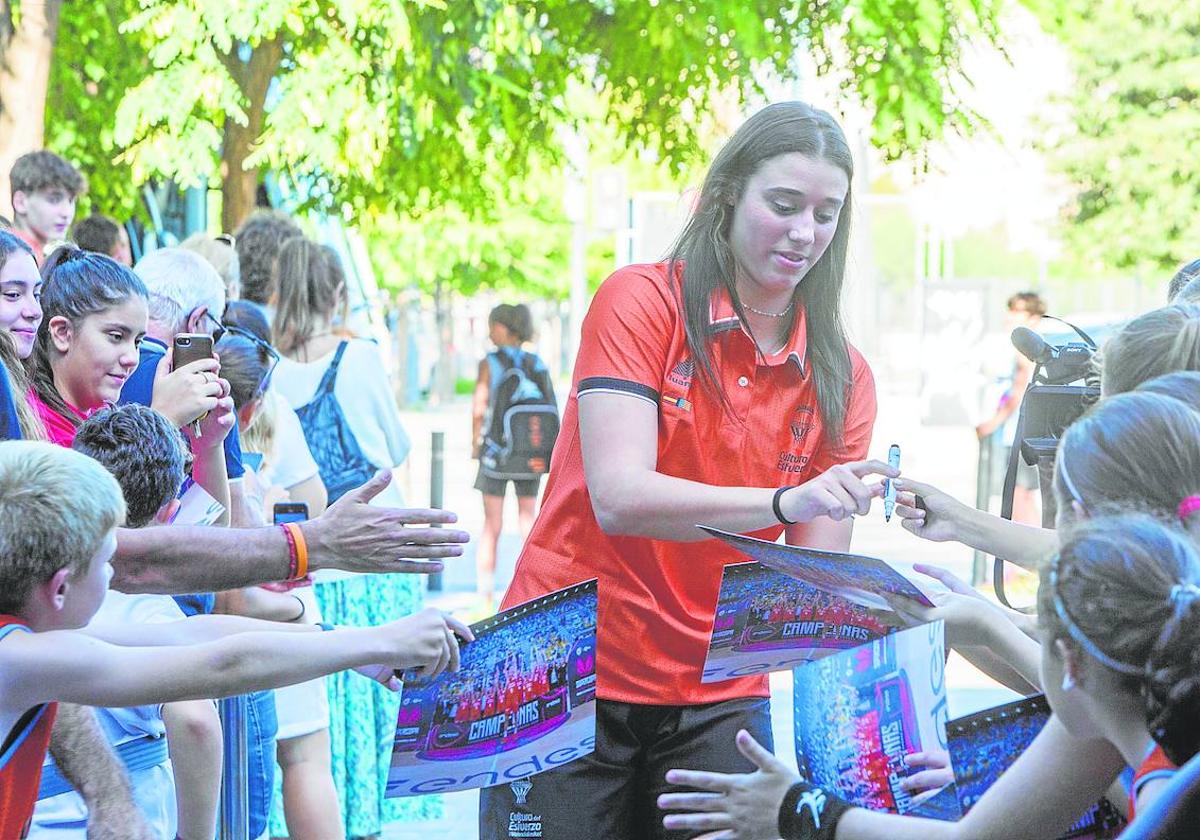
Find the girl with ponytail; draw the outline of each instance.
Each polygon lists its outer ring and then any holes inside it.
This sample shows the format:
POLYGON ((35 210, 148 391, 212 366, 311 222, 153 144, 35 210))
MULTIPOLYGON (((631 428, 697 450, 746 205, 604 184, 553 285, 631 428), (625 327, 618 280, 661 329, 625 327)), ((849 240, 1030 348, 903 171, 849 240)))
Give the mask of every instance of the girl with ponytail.
POLYGON ((128 268, 103 255, 86 252, 68 244, 55 250, 43 265, 42 318, 30 362, 32 387, 29 400, 47 429, 51 442, 70 447, 76 430, 89 413, 118 400, 122 387, 139 363, 138 347, 146 331, 148 315, 148 293, 142 281, 128 268))
MULTIPOLYGON (((1112 743, 1135 771, 1130 796, 1130 817, 1154 795, 1151 783, 1161 786, 1177 767, 1200 751, 1200 558, 1195 541, 1182 531, 1146 514, 1127 514, 1088 520, 1075 527, 1042 573, 1039 594, 1039 619, 1043 632, 1042 681, 1054 711, 1069 731, 1081 737, 1102 737, 1112 743)), ((1190 520, 1200 509, 1200 495, 1183 500, 1179 511, 1190 520)))

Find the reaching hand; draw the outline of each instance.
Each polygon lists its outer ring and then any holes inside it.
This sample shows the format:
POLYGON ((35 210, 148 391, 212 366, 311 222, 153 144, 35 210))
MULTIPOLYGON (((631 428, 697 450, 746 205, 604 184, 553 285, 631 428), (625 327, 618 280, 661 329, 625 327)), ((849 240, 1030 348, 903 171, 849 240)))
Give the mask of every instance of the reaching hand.
POLYGON ((973 510, 937 488, 905 478, 893 482, 897 490, 895 514, 900 517, 904 528, 919 537, 935 542, 950 541, 961 541, 961 525, 966 513, 973 510))
POLYGON ((926 752, 911 753, 905 756, 905 760, 909 767, 922 766, 928 768, 912 774, 901 780, 900 787, 912 794, 917 794, 932 790, 937 790, 954 781, 954 774, 947 751, 931 750, 926 752))
MULTIPOLYGON (((199 420, 199 434, 195 434, 194 423, 189 423, 183 426, 183 431, 190 443, 194 454, 198 455, 202 452, 209 451, 222 446, 224 441, 236 423, 236 413, 232 396, 226 395, 218 399, 214 408, 199 420)), ((229 386, 225 380, 218 378, 217 382, 229 386)))
POLYGON ((731 774, 673 769, 666 774, 667 782, 704 792, 669 793, 658 796, 659 809, 692 812, 680 814, 669 814, 663 818, 664 828, 676 830, 709 830, 695 840, 767 840, 778 837, 778 813, 786 792, 800 778, 770 752, 764 748, 745 730, 740 730, 736 738, 737 749, 758 768, 749 774, 731 774))
POLYGON ((869 512, 872 498, 883 496, 883 483, 867 484, 863 479, 870 475, 879 475, 895 479, 899 474, 898 470, 879 460, 868 460, 837 465, 780 496, 780 508, 786 519, 795 522, 808 522, 820 516, 826 516, 835 521, 841 521, 856 514, 864 515, 869 512))
POLYGON ((434 558, 456 557, 462 554, 462 545, 471 539, 465 531, 439 528, 410 527, 419 524, 439 525, 456 523, 458 517, 450 511, 430 509, 400 509, 368 505, 392 480, 391 470, 381 470, 363 486, 347 493, 318 517, 302 525, 308 547, 310 569, 335 569, 366 573, 429 573, 442 571, 443 564, 434 558))
POLYGON ((949 591, 930 593, 929 598, 935 603, 935 607, 927 607, 909 598, 898 596, 889 597, 888 602, 903 626, 915 626, 932 622, 940 619, 945 621, 946 647, 974 646, 987 643, 989 638, 987 621, 998 608, 962 580, 947 570, 938 567, 921 564, 913 566, 915 570, 942 582, 949 591))
POLYGON ((459 637, 468 642, 473 641, 475 637, 469 627, 456 618, 434 608, 427 608, 415 614, 385 626, 385 630, 394 643, 395 657, 391 664, 394 670, 416 670, 422 677, 433 679, 446 670, 458 671, 460 662, 459 637))
POLYGON ((181 428, 217 408, 219 399, 229 396, 229 387, 227 382, 219 378, 219 361, 214 358, 196 360, 175 370, 171 369, 174 350, 170 349, 157 366, 153 388, 153 395, 151 407, 168 417, 174 425, 181 428))

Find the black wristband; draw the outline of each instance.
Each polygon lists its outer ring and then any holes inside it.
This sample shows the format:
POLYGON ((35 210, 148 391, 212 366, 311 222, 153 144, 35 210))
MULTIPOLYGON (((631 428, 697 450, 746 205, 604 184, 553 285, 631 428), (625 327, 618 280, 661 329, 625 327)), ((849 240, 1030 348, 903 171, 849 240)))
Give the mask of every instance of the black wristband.
POLYGON ((835 840, 837 824, 844 813, 853 807, 846 801, 806 782, 798 782, 788 790, 781 804, 778 816, 778 827, 783 840, 835 840))
POLYGON ((797 485, 788 485, 790 486, 781 487, 775 491, 772 502, 772 507, 774 514, 779 522, 788 526, 796 524, 796 522, 785 518, 782 512, 780 504, 781 498, 784 493, 795 488, 797 485))

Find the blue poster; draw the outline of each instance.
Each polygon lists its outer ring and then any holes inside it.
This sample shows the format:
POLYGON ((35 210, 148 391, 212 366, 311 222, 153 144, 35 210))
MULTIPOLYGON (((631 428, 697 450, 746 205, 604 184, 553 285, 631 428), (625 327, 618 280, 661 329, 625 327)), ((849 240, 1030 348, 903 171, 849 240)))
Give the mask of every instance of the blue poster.
POLYGON ((597 582, 592 580, 538 598, 472 625, 476 640, 462 646, 461 669, 433 680, 405 679, 387 787, 387 796, 409 796, 506 784, 557 766, 594 751, 595 738, 596 642, 597 582))
POLYGON ((902 631, 794 669, 794 711, 797 762, 803 777, 860 807, 903 814, 912 810, 923 800, 900 788, 900 781, 921 767, 910 770, 904 757, 912 752, 946 750, 946 703, 944 633, 942 620, 902 631))
MULTIPOLYGON (((950 721, 947 725, 949 748, 961 813, 966 814, 1022 752, 1026 750, 1049 719, 1051 711, 1044 695, 1039 694, 950 721)), ((1062 838, 1100 838, 1115 837, 1124 825, 1124 821, 1115 811, 1107 800, 1102 799, 1078 820, 1062 838)))
POLYGON ((702 681, 706 683, 788 669, 887 635, 894 629, 881 622, 866 608, 757 563, 751 562, 725 566, 702 681))

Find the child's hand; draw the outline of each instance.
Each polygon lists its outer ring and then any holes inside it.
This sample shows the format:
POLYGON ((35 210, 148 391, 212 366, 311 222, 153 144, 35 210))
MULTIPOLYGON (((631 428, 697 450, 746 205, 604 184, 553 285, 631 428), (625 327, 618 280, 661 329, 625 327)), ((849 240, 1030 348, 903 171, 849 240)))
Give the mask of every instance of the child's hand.
POLYGON ((356 666, 353 671, 366 678, 382 685, 392 692, 398 692, 402 686, 400 679, 396 676, 396 670, 386 665, 356 666))
POLYGON ((900 788, 912 794, 917 794, 933 790, 937 790, 954 781, 954 775, 947 752, 939 750, 931 750, 927 752, 912 753, 905 756, 905 760, 909 767, 925 767, 925 769, 912 774, 900 781, 900 788))
MULTIPOLYGON (((222 447, 224 441, 236 423, 236 413, 232 397, 227 394, 217 399, 214 408, 199 421, 200 434, 196 435, 191 422, 182 427, 191 445, 193 454, 198 455, 222 447)), ((228 390, 228 383, 222 379, 216 379, 228 390)))
POLYGON ((420 612, 385 626, 395 644, 395 659, 391 666, 397 670, 413 669, 419 671, 422 677, 433 679, 446 670, 458 671, 460 658, 459 645, 456 635, 469 642, 475 639, 469 627, 454 617, 433 608, 426 608, 420 612))
POLYGON ((219 378, 219 361, 214 358, 197 360, 176 370, 172 370, 173 349, 169 349, 156 368, 151 407, 168 417, 178 428, 188 425, 206 412, 212 412, 221 398, 229 395, 228 383, 219 378))
POLYGON ((979 593, 947 570, 922 564, 913 567, 917 571, 940 581, 951 591, 933 593, 929 596, 935 607, 926 607, 909 598, 898 596, 888 597, 888 602, 894 611, 900 627, 912 627, 942 619, 945 623, 946 643, 947 647, 986 645, 989 639, 988 620, 999 610, 979 593))
POLYGON ((752 762, 758 770, 745 774, 731 774, 673 769, 666 773, 666 782, 697 791, 662 794, 658 797, 657 804, 661 810, 686 812, 666 815, 662 822, 667 829, 707 830, 713 833, 703 836, 733 840, 753 840, 778 836, 778 812, 788 789, 801 779, 774 755, 757 743, 747 731, 741 729, 736 736, 736 745, 740 753, 752 762))
POLYGON ((892 482, 897 489, 895 515, 899 516, 905 529, 917 536, 934 542, 951 541, 961 541, 960 524, 966 515, 972 510, 946 493, 930 485, 903 478, 892 482))

